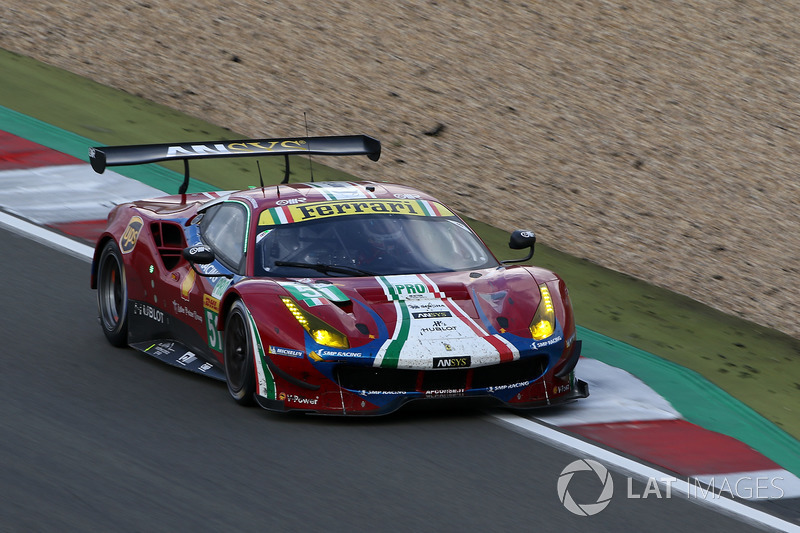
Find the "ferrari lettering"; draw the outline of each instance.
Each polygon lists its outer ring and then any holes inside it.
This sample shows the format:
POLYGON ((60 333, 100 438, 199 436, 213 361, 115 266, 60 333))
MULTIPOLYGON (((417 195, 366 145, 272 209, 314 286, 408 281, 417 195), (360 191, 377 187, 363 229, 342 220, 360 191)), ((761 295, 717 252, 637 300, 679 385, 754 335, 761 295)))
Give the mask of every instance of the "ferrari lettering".
POLYGON ((297 210, 302 215, 295 220, 304 220, 349 214, 369 214, 392 213, 418 215, 422 214, 416 207, 414 203, 405 201, 382 200, 382 201, 359 202, 353 201, 343 201, 320 204, 315 204, 294 206, 292 210, 297 210))

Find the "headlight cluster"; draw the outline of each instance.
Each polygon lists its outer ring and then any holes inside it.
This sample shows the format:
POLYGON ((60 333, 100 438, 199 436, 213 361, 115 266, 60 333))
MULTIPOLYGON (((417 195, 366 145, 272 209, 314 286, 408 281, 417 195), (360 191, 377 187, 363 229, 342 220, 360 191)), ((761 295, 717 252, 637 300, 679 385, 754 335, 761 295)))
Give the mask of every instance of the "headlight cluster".
POLYGON ((546 284, 539 284, 539 290, 541 299, 530 327, 531 334, 534 340, 542 340, 552 335, 555 329, 555 316, 552 298, 546 284))
POLYGON ((293 316, 310 335, 314 341, 325 346, 336 348, 349 349, 349 342, 347 337, 321 320, 302 309, 291 299, 287 297, 280 298, 293 316))

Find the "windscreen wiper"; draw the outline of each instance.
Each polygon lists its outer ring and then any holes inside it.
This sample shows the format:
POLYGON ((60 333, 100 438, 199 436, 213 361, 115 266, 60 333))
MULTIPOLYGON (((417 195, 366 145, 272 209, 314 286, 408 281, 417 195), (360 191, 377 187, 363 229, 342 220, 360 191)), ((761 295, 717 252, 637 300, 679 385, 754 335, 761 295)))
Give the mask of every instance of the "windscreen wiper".
POLYGON ((341 265, 331 265, 320 263, 308 263, 278 260, 273 263, 277 266, 282 266, 312 269, 322 273, 334 272, 346 274, 354 274, 362 276, 376 276, 376 273, 349 266, 341 265))

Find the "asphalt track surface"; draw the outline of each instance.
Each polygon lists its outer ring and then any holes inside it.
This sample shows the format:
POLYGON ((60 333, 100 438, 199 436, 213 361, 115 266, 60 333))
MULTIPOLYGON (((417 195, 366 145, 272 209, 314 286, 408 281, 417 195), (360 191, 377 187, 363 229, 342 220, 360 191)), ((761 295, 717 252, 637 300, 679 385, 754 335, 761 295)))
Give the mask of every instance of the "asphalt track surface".
MULTIPOLYGON (((132 350, 108 346, 96 321, 95 293, 88 288, 89 264, 0 228, 2 317, 0 328, 5 346, 0 383, 2 418, 0 438, 0 530, 7 531, 217 531, 234 529, 300 531, 337 530, 408 531, 674 531, 678 530, 753 531, 753 527, 691 501, 675 497, 628 499, 627 477, 614 472, 614 497, 609 506, 596 516, 582 517, 568 513, 557 497, 556 482, 563 468, 577 458, 491 422, 481 409, 413 409, 380 419, 351 419, 276 415, 254 408, 241 408, 228 398, 223 384, 164 365, 132 350)), ((586 476, 572 480, 568 490, 576 502, 595 502, 602 488, 599 480, 586 476)), ((630 492, 642 495, 645 484, 634 480, 630 492)))

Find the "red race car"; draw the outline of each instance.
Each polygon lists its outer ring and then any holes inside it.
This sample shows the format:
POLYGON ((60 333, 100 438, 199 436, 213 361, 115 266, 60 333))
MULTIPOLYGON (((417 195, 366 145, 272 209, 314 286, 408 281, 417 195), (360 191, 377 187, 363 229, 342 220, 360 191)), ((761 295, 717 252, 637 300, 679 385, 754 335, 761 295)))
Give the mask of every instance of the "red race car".
POLYGON ((516 409, 552 405, 588 396, 588 386, 573 375, 581 347, 565 282, 552 272, 538 267, 510 265, 531 259, 536 236, 528 230, 511 233, 510 248, 530 251, 524 259, 499 262, 465 222, 435 197, 405 186, 374 182, 330 182, 288 184, 290 154, 380 156, 380 142, 365 135, 102 147, 90 148, 91 167, 102 174, 106 167, 180 159, 185 163, 186 177, 179 194, 118 205, 109 214, 107 228, 97 242, 90 285, 97 290, 101 327, 112 345, 129 346, 176 366, 226 381, 231 395, 239 404, 257 403, 266 409, 344 415, 386 414, 410 401, 449 398, 485 398, 516 409), (197 158, 283 155, 286 159, 286 176, 282 184, 239 191, 186 194, 189 160, 197 158))

